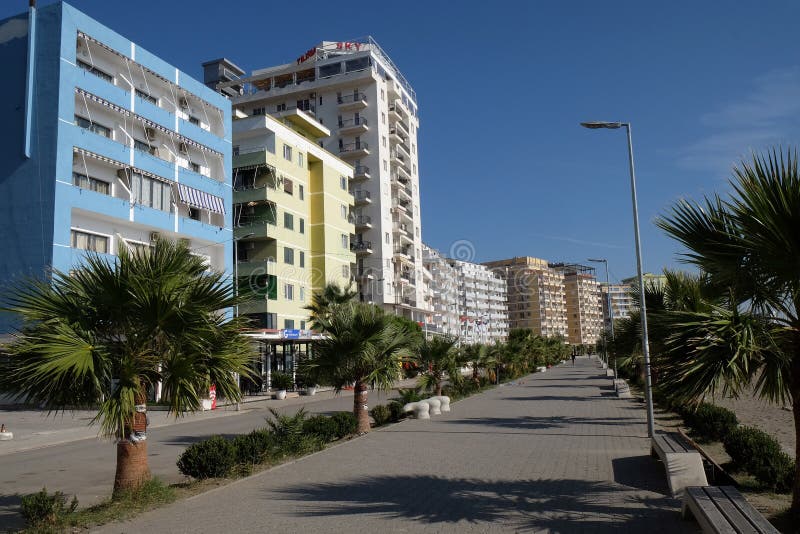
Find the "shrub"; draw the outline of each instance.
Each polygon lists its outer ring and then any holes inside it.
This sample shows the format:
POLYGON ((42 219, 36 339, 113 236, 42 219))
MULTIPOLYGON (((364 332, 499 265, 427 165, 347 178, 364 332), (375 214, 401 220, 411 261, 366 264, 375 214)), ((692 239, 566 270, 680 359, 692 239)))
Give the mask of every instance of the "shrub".
POLYGON ((212 437, 191 445, 182 453, 177 462, 180 473, 198 479, 224 477, 230 474, 237 461, 237 450, 230 441, 221 436, 212 436, 212 437))
POLYGON ((292 376, 286 373, 278 372, 272 374, 271 379, 271 384, 275 389, 280 390, 287 390, 293 388, 293 381, 292 376))
POLYGON ((420 387, 415 387, 417 388, 398 389, 399 398, 398 400, 403 404, 420 401, 423 398, 420 392, 420 387))
POLYGON ((272 435, 267 429, 256 429, 248 434, 240 435, 233 439, 232 443, 236 451, 236 463, 241 464, 257 464, 261 463, 266 459, 270 452, 274 442, 272 435))
POLYGON ((392 421, 392 413, 388 405, 378 405, 370 410, 370 414, 375 422, 375 426, 382 426, 392 421))
POLYGON ((403 410, 403 405, 397 401, 393 400, 387 405, 390 412, 390 418, 392 422, 397 422, 401 420, 405 417, 403 410))
POLYGON ((778 442, 770 435, 756 428, 744 426, 732 430, 724 439, 725 450, 731 458, 735 467, 744 470, 750 474, 764 487, 781 493, 791 491, 794 472, 794 462, 781 448, 778 442))
POLYGON ((318 415, 309 418, 304 421, 303 430, 305 434, 317 436, 323 443, 331 442, 338 438, 338 424, 333 418, 323 415, 318 415))
POLYGON ((40 492, 35 493, 22 496, 21 503, 21 513, 30 526, 57 525, 63 522, 67 516, 73 513, 76 509, 78 505, 78 499, 74 496, 68 505, 66 495, 59 491, 49 494, 44 486, 40 492))
POLYGON ((335 421, 336 427, 336 434, 337 438, 343 438, 356 433, 358 425, 355 415, 351 412, 337 412, 330 418, 335 421))
POLYGON ((702 403, 693 410, 689 409, 684 411, 683 415, 685 423, 696 433, 702 438, 710 440, 721 440, 738 426, 738 420, 734 412, 725 408, 706 403, 702 403))

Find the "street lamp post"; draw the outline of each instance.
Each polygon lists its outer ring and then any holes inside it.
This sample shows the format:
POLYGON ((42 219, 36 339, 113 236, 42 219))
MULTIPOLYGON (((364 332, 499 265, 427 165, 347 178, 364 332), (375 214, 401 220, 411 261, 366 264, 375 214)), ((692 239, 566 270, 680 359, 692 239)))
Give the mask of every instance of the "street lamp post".
MULTIPOLYGON (((594 259, 590 258, 586 261, 597 263, 604 263, 606 274, 607 300, 608 311, 609 315, 610 327, 612 342, 615 340, 614 325, 614 320, 610 284, 608 264, 607 259, 594 259)), ((614 367, 615 392, 616 390, 616 380, 618 379, 617 368, 617 360, 615 356, 614 367)), ((608 355, 607 342, 605 349, 606 355, 606 363, 608 363, 608 355)))
POLYGON ((650 437, 654 437, 654 422, 650 360, 644 282, 643 278, 637 198, 632 141, 631 123, 619 122, 584 122, 580 125, 590 129, 618 129, 625 126, 627 134, 632 203, 638 281, 641 298, 640 313, 641 317, 643 358, 645 366, 645 391, 647 414, 648 433, 650 437))

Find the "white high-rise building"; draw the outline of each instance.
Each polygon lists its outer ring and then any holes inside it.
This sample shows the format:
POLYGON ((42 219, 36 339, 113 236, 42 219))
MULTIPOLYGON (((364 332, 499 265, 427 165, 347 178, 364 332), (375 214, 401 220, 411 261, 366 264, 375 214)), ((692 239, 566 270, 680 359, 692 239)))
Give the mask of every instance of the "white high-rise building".
POLYGON ((508 333, 507 289, 506 280, 484 265, 453 259, 447 259, 448 263, 456 270, 458 283, 461 330, 460 337, 463 343, 491 343, 495 341, 506 341, 508 333))
POLYGON ((371 37, 354 41, 324 42, 304 52, 292 63, 252 71, 250 76, 231 68, 229 64, 206 63, 206 82, 232 98, 234 111, 248 115, 269 114, 286 121, 302 120, 305 113, 331 129, 331 135, 320 141, 320 145, 352 165, 355 171, 350 185, 355 201, 354 212, 355 232, 351 237, 351 247, 356 253, 355 275, 362 298, 417 321, 425 321, 422 256, 417 130, 419 126, 417 101, 414 90, 390 58, 371 37))
POLYGON ((461 336, 461 320, 459 290, 459 271, 454 267, 435 249, 423 244, 422 249, 424 263, 423 268, 430 273, 431 281, 426 289, 431 317, 431 331, 442 334, 457 337, 461 336))

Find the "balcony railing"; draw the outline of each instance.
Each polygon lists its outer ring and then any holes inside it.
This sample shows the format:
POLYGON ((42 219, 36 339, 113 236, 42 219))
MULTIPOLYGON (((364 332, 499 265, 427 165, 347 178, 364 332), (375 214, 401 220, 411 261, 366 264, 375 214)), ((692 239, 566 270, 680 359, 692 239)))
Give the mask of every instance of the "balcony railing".
POLYGON ((343 119, 338 122, 338 128, 347 128, 355 126, 368 126, 368 119, 361 117, 356 117, 352 119, 343 119))
POLYGON ((372 246, 371 241, 355 241, 350 243, 350 247, 351 251, 362 251, 371 250, 372 246))
POLYGON ((369 167, 362 165, 358 165, 354 167, 354 176, 365 176, 370 174, 370 170, 369 167))
POLYGON ((353 152, 361 150, 368 150, 368 142, 356 142, 354 143, 344 144, 339 147, 339 152, 344 153, 353 152))
POLYGON ((354 197, 355 201, 371 201, 371 193, 366 190, 354 190, 352 193, 354 197))
POLYGON ((356 217, 354 222, 356 226, 360 226, 371 225, 372 223, 371 217, 366 215, 360 215, 356 217))
POLYGON ((366 102, 367 98, 365 94, 361 92, 347 95, 342 95, 337 97, 337 104, 343 104, 361 102, 366 102))

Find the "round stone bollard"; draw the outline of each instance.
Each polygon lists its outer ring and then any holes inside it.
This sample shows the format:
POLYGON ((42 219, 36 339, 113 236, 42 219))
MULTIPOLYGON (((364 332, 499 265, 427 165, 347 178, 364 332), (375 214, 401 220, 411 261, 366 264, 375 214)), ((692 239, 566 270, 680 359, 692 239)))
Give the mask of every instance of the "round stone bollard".
POLYGON ((430 415, 441 415, 441 402, 437 397, 433 397, 420 401, 426 403, 430 406, 430 415))
POLYGON ((432 397, 433 399, 437 399, 441 402, 440 411, 443 412, 449 412, 451 411, 450 406, 450 398, 447 396, 435 396, 437 397, 432 397))
POLYGON ((421 401, 419 402, 414 402, 404 405, 403 410, 405 412, 413 412, 416 419, 430 419, 429 410, 429 405, 425 402, 421 401))

